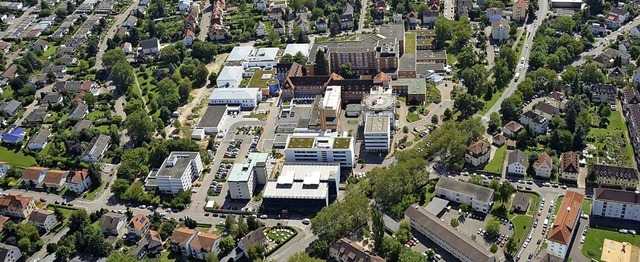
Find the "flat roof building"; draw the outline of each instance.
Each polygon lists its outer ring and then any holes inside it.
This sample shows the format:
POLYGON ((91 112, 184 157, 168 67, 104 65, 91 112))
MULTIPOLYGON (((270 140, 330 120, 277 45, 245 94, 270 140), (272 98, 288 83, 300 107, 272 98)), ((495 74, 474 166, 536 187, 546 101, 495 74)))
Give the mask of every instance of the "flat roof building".
POLYGON ((239 104, 243 110, 246 109, 251 109, 255 108, 262 99, 262 93, 259 88, 215 88, 209 97, 208 104, 211 105, 218 105, 239 104))
POLYGON ((416 204, 412 204, 404 213, 405 217, 410 223, 411 227, 416 230, 447 251, 460 261, 467 262, 491 262, 496 261, 494 254, 477 243, 453 228, 449 224, 444 222, 439 218, 429 212, 424 208, 416 204))
POLYGON ((436 185, 436 196, 455 202, 468 204, 470 207, 479 212, 488 213, 491 209, 494 190, 493 189, 473 184, 446 177, 441 177, 436 185))
POLYGON ((236 88, 240 86, 242 79, 244 70, 242 66, 225 66, 220 72, 216 80, 217 87, 222 88, 236 88))
POLYGON ((269 153, 249 153, 246 163, 235 163, 233 166, 227 179, 229 187, 230 195, 232 199, 250 199, 253 197, 254 191, 257 185, 266 183, 267 173, 267 162, 269 158, 269 153))
POLYGON ((340 178, 340 163, 287 163, 282 167, 281 172, 277 179, 267 181, 263 195, 263 208, 267 210, 275 210, 290 209, 310 211, 318 211, 332 202, 337 197, 340 178))
POLYGON ((293 134, 288 137, 286 146, 284 152, 287 162, 316 162, 331 163, 336 162, 345 167, 351 167, 354 163, 354 141, 353 137, 339 137, 337 133, 328 133, 322 132, 320 133, 293 134))
POLYGON ((197 125, 196 129, 203 129, 206 134, 211 134, 218 133, 222 128, 227 117, 230 112, 235 110, 240 111, 238 106, 232 108, 226 105, 211 105, 207 107, 205 112, 199 121, 197 125))
POLYGON ((391 120, 389 115, 367 115, 365 120, 364 135, 365 149, 366 151, 375 152, 389 151, 390 148, 391 128, 390 124, 391 120))
POLYGON ((180 192, 190 190, 192 186, 192 181, 198 177, 203 170, 203 166, 199 152, 188 152, 174 151, 165 159, 160 168, 152 170, 147 177, 145 181, 145 187, 148 190, 152 190, 157 189, 160 193, 177 195, 180 192))

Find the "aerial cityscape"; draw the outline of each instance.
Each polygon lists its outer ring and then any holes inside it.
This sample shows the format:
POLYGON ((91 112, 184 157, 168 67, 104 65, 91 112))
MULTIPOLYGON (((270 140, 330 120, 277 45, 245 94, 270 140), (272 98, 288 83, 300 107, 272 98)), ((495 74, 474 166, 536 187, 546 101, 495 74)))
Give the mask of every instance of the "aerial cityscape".
POLYGON ((640 1, 575 0, 0 0, 0 262, 76 261, 129 262, 139 261, 422 262, 575 261, 640 262, 640 180, 640 1))

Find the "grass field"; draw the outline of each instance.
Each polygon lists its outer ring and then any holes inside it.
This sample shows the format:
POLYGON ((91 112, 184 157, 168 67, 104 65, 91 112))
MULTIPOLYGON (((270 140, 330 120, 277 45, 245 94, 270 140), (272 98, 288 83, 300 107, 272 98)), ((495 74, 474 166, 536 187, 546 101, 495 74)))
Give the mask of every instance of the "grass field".
POLYGON ((526 215, 515 215, 511 220, 514 225, 514 233, 515 231, 513 238, 515 242, 519 245, 522 245, 530 229, 533 222, 533 217, 526 215))
POLYGON ((405 33, 405 53, 408 54, 415 54, 416 52, 416 37, 415 33, 405 33))
POLYGON ((407 116, 406 118, 408 122, 415 122, 420 120, 422 118, 417 114, 412 112, 408 112, 407 116))
POLYGON ((602 246, 605 238, 613 240, 620 242, 625 242, 629 243, 634 246, 640 247, 640 236, 637 236, 629 234, 624 234, 614 231, 602 229, 594 228, 589 228, 585 240, 585 242, 582 248, 582 254, 588 258, 601 259, 602 246))
POLYGON ((425 100, 426 103, 429 103, 437 101, 441 101, 441 93, 440 91, 434 84, 428 83, 426 87, 426 91, 425 100))
MULTIPOLYGON (((595 141, 594 145, 597 147, 597 151, 594 155, 598 156, 602 150, 604 156, 600 156, 598 160, 608 164, 632 167, 633 149, 629 141, 624 136, 627 131, 622 115, 621 108, 616 111, 612 111, 607 128, 600 128, 592 127, 588 135, 589 140, 595 141)), ((594 111, 596 110, 592 108, 592 115, 597 116, 594 111)))
POLYGON ((560 207, 561 202, 562 203, 564 196, 559 196, 561 197, 558 197, 556 202, 554 204, 554 217, 557 214, 560 207))
POLYGON ((73 211, 77 210, 77 209, 59 205, 51 204, 47 205, 47 210, 54 211, 56 207, 57 208, 61 211, 65 219, 65 223, 68 220, 73 212, 73 211))
POLYGON ((491 99, 492 100, 486 101, 483 102, 485 103, 483 109, 481 109, 478 113, 478 114, 483 115, 488 112, 490 108, 493 107, 501 96, 504 90, 500 90, 493 94, 493 95, 491 99))
POLYGON ((591 214, 592 200, 588 199, 585 199, 582 206, 582 212, 585 214, 589 215, 591 214))
POLYGON ((455 55, 449 52, 447 52, 447 64, 452 65, 456 63, 457 61, 457 59, 455 55))
POLYGON ((539 206, 539 198, 537 194, 531 193, 526 193, 530 196, 531 200, 531 203, 527 212, 527 215, 529 215, 533 216, 536 212, 539 206))
POLYGON ((503 146, 497 149, 493 157, 489 162, 484 168, 483 170, 489 172, 500 174, 502 173, 502 169, 504 164, 504 159, 506 156, 506 145, 503 145, 503 146))
POLYGON ((267 87, 267 81, 274 79, 276 70, 274 69, 270 69, 272 70, 262 70, 256 71, 252 77, 251 78, 248 84, 248 87, 252 87, 263 88, 267 87), (268 75, 270 77, 268 77, 264 75, 268 75), (264 78, 262 77, 265 76, 264 78))
POLYGON ((29 167, 34 166, 36 162, 35 158, 27 155, 24 155, 23 151, 14 151, 3 146, 0 146, 0 160, 8 162, 11 167, 29 167))

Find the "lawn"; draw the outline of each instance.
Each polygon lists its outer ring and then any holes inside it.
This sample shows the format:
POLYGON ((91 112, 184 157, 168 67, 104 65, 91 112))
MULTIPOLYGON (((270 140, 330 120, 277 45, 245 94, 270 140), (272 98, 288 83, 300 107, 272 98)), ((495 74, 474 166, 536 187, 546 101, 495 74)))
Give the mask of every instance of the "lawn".
POLYGON ((506 156, 506 145, 503 145, 503 146, 497 149, 494 155, 494 156, 484 168, 483 171, 492 172, 492 173, 501 174, 504 163, 504 160, 506 156))
POLYGON ((197 224, 196 230, 203 232, 207 232, 211 229, 212 225, 210 224, 199 224, 201 223, 197 224))
POLYGON ((433 84, 429 83, 427 83, 426 89, 425 102, 428 103, 435 102, 439 103, 441 100, 441 93, 439 89, 433 84))
POLYGON ((585 242, 582 248, 582 254, 589 258, 593 258, 599 260, 601 257, 602 247, 605 238, 620 242, 625 242, 629 243, 634 246, 640 247, 640 236, 637 236, 629 234, 624 234, 614 231, 602 229, 594 228, 589 228, 585 240, 585 242), (593 253, 593 256, 589 255, 593 253))
POLYGON ((100 190, 101 187, 97 187, 92 189, 91 189, 86 193, 85 198, 89 199, 87 200, 94 200, 97 194, 100 190))
POLYGON ((55 45, 51 46, 47 49, 47 50, 42 53, 44 58, 47 59, 49 57, 53 57, 56 53, 57 50, 59 46, 55 45))
POLYGON ((415 54, 416 52, 416 37, 415 33, 405 33, 405 53, 408 54, 415 54))
POLYGON ((259 120, 260 121, 265 121, 267 119, 268 115, 269 114, 260 114, 256 113, 252 113, 244 117, 247 118, 254 118, 259 120))
POLYGON ((492 96, 491 100, 487 101, 485 99, 484 104, 485 102, 483 109, 481 109, 478 113, 478 114, 483 115, 492 107, 496 103, 503 93, 504 90, 500 90, 495 93, 492 96))
POLYGON ((511 219, 511 221, 514 225, 514 234, 513 238, 515 242, 519 245, 521 245, 526 237, 530 229, 533 222, 533 217, 525 215, 514 215, 516 216, 511 219))
POLYGON ((313 138, 291 138, 288 145, 289 148, 310 148, 313 146, 314 140, 313 138))
POLYGON ((585 199, 582 206, 582 211, 584 214, 591 215, 592 200, 588 199, 585 199))
POLYGON ((68 220, 73 212, 73 211, 77 210, 77 209, 60 205, 52 204, 50 204, 46 206, 48 210, 54 211, 55 208, 58 208, 62 213, 65 219, 65 223, 68 220))
MULTIPOLYGON (((616 111, 612 111, 607 128, 601 128, 591 127, 588 137, 588 141, 593 141, 597 149, 594 155, 598 157, 599 162, 605 162, 606 164, 632 167, 633 149, 629 141, 624 137, 627 131, 626 126, 622 117, 622 113, 620 109, 616 111)), ((592 115, 596 118, 598 114, 595 113, 596 109, 592 108, 592 115)), ((596 122, 600 122, 597 119, 596 122)))
POLYGON ((11 167, 21 167, 23 168, 30 167, 36 164, 36 161, 34 157, 26 155, 21 151, 14 151, 3 146, 0 146, 0 159, 3 161, 8 162, 11 167))
POLYGON ((559 196, 554 204, 554 217, 557 214, 560 207, 561 202, 562 203, 564 196, 560 196, 560 198, 559 196))
POLYGON ((448 65, 452 65, 456 63, 457 61, 457 59, 455 55, 449 52, 447 52, 447 63, 448 65))
POLYGON ((350 138, 336 138, 334 139, 333 148, 342 149, 349 148, 351 140, 350 138))
POLYGON ((256 71, 249 81, 248 86, 249 87, 259 88, 263 88, 267 87, 267 82, 270 80, 274 79, 276 70, 274 69, 270 69, 272 70, 260 70, 256 71))
POLYGON ((527 212, 527 215, 531 215, 531 216, 535 215, 537 210, 539 206, 539 198, 537 194, 531 193, 527 193, 530 197, 531 198, 531 202, 529 208, 527 212))
POLYGON ((406 119, 409 122, 415 122, 420 120, 422 118, 417 114, 412 112, 408 112, 406 119))

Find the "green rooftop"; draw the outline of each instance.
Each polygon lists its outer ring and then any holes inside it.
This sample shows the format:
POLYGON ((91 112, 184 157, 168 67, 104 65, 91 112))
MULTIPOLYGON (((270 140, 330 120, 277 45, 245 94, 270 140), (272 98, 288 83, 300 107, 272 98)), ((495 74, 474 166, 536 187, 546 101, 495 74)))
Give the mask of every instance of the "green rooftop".
POLYGON ((313 138, 291 138, 289 141, 288 148, 312 148, 315 139, 313 138))
POLYGON ((351 139, 349 138, 336 138, 334 139, 333 148, 338 149, 344 149, 349 148, 351 139))
POLYGON ((405 32, 405 47, 404 52, 407 54, 415 54, 416 52, 416 37, 415 33, 411 33, 407 32, 406 34, 405 32))
POLYGON ((259 70, 254 73, 249 82, 248 87, 259 88, 266 88, 267 86, 267 82, 274 79, 276 71, 275 69, 270 69, 272 70, 259 70))

